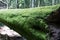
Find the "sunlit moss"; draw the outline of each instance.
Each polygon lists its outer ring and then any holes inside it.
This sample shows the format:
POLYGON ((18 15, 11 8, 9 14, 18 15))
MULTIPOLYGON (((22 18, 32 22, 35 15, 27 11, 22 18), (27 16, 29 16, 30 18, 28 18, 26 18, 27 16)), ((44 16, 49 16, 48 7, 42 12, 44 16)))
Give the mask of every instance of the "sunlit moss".
POLYGON ((0 10, 0 22, 2 22, 9 26, 9 27, 17 31, 17 32, 19 32, 22 36, 25 36, 28 40, 45 40, 45 37, 46 37, 46 31, 48 31, 45 29, 46 28, 46 23, 45 23, 44 19, 47 15, 49 15, 51 12, 59 8, 59 6, 55 5, 55 6, 45 6, 45 7, 38 7, 38 8, 28 8, 28 9, 2 9, 0 10), (41 16, 42 18, 40 18, 41 16), (42 19, 43 18, 43 19, 42 19))

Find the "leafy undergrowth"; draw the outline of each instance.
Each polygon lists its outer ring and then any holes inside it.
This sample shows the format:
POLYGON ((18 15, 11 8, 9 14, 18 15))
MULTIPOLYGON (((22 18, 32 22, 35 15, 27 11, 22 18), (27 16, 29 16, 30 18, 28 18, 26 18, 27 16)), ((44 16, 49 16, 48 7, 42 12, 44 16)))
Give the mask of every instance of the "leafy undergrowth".
POLYGON ((47 25, 44 20, 44 18, 48 15, 53 11, 59 8, 59 5, 55 5, 53 6, 47 6, 36 8, 22 9, 1 9, 0 12, 0 22, 1 22, 7 25, 11 28, 18 32, 19 33, 23 36, 24 36, 29 40, 45 40, 46 38, 46 32, 47 30, 46 29, 47 25))

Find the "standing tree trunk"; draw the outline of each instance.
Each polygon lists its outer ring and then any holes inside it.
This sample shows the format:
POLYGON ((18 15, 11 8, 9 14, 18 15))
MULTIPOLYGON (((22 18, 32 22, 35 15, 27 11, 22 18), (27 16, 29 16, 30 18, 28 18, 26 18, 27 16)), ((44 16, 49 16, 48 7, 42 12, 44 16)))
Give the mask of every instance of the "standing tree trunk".
POLYGON ((24 9, 26 5, 25 0, 24 1, 24 9))
POLYGON ((18 9, 19 7, 19 2, 20 1, 16 0, 17 6, 18 9))
POLYGON ((52 5, 52 0, 48 0, 50 5, 52 5))
POLYGON ((32 0, 30 0, 29 8, 30 7, 31 9, 32 5, 32 0))
POLYGON ((32 9, 34 6, 34 0, 32 0, 32 9))
POLYGON ((7 1, 7 10, 9 8, 8 4, 8 0, 7 1))
POLYGON ((40 0, 40 5, 42 6, 46 5, 44 3, 44 0, 40 0))
POLYGON ((38 8, 40 5, 40 0, 38 0, 38 8))
POLYGON ((55 3, 55 0, 52 0, 52 5, 56 4, 55 3))
POLYGON ((25 0, 26 8, 29 8, 30 0, 25 0))
POLYGON ((34 2, 34 6, 37 7, 38 5, 38 0, 35 0, 34 2))

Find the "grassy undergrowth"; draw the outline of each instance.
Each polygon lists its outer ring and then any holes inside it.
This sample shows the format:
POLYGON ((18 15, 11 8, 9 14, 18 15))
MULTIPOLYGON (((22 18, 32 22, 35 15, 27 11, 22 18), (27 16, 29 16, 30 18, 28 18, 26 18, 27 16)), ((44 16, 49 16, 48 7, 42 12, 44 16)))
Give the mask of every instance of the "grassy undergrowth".
POLYGON ((35 8, 23 9, 1 9, 0 12, 0 22, 2 22, 7 25, 11 28, 18 32, 19 33, 23 36, 24 36, 29 40, 45 40, 46 38, 46 32, 47 30, 46 29, 47 25, 44 20, 44 18, 48 15, 53 11, 59 8, 59 5, 55 5, 53 6, 47 6, 35 8))

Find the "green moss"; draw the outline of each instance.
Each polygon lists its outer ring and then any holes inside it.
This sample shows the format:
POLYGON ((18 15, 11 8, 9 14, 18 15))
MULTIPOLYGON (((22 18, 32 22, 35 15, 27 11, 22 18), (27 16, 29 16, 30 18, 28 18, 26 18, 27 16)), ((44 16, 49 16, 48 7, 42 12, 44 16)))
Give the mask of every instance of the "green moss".
POLYGON ((19 33, 23 36, 24 36, 29 40, 45 40, 46 38, 45 39, 46 35, 46 30, 47 32, 46 28, 47 26, 45 22, 44 23, 44 18, 48 15, 53 11, 59 8, 59 5, 56 5, 52 6, 47 6, 35 8, 23 9, 1 9, 0 12, 0 22, 2 22, 7 25, 11 28, 18 32, 19 33), (43 19, 42 20, 42 18, 43 18, 43 19))

